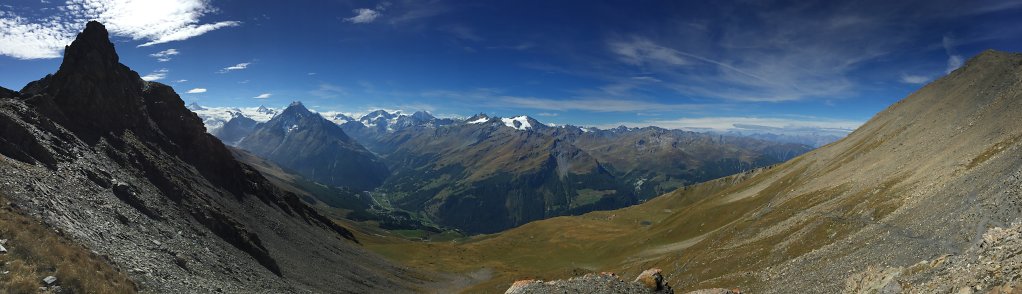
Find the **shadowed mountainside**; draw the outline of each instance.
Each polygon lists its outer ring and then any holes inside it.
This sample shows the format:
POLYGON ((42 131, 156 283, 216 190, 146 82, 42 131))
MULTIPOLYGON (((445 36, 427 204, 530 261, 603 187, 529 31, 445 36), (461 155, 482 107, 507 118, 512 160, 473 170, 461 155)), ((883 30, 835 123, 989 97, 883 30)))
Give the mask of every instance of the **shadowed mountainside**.
POLYGON ((269 121, 254 128, 251 134, 240 141, 238 147, 290 169, 308 178, 328 185, 349 187, 360 190, 370 190, 380 185, 390 173, 382 161, 357 142, 346 135, 340 127, 317 114, 310 111, 299 102, 295 102, 281 113, 275 116, 269 121))
POLYGON ((289 193, 282 192, 248 166, 238 163, 220 141, 207 134, 200 119, 187 109, 175 91, 166 85, 143 81, 138 74, 120 63, 104 25, 91 21, 65 51, 65 56, 58 72, 31 83, 19 92, 0 90, 0 168, 0 189, 16 209, 68 234, 69 238, 110 259, 113 265, 125 271, 146 292, 248 292, 257 289, 276 292, 333 291, 338 288, 353 291, 409 291, 419 275, 389 263, 360 248, 351 232, 330 221, 289 193))

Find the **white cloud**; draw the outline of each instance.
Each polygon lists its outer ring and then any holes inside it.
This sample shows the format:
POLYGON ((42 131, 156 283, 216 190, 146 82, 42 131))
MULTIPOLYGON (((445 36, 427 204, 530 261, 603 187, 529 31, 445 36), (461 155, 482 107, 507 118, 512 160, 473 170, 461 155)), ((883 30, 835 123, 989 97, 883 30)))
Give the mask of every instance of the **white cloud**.
POLYGON ((942 40, 942 44, 948 57, 947 63, 947 67, 945 73, 950 73, 960 67, 961 67, 964 62, 964 59, 962 55, 956 54, 956 50, 954 49, 955 41, 953 37, 949 35, 945 35, 942 40))
POLYGON ((232 27, 240 25, 242 23, 235 21, 226 21, 210 24, 190 25, 180 28, 172 32, 168 32, 149 42, 140 45, 137 47, 142 47, 165 43, 186 40, 198 36, 217 29, 228 27, 232 27))
POLYGON ((150 54, 151 57, 156 57, 158 62, 166 62, 172 60, 171 56, 178 55, 180 52, 176 49, 170 48, 172 49, 169 49, 150 54))
POLYGON ((263 93, 259 95, 258 95, 252 98, 259 99, 266 99, 272 96, 272 94, 270 93, 263 93))
POLYGON ((559 115, 558 113, 540 112, 542 113, 540 113, 535 114, 539 116, 550 117, 555 117, 559 115))
POLYGON ((331 84, 324 83, 320 84, 318 88, 309 92, 309 94, 320 98, 334 98, 339 96, 348 95, 348 92, 342 87, 331 84))
POLYGON ((694 110, 712 106, 707 104, 673 104, 643 101, 632 99, 602 98, 582 97, 558 99, 501 95, 498 90, 488 89, 479 89, 471 91, 449 91, 443 90, 423 92, 419 94, 424 97, 453 98, 477 106, 481 104, 491 107, 510 108, 521 108, 541 110, 550 112, 557 111, 572 111, 577 110, 599 112, 625 112, 658 111, 694 110))
POLYGON ((143 80, 148 81, 154 81, 164 79, 169 71, 169 70, 165 69, 161 69, 154 71, 151 73, 141 77, 143 80))
POLYGON ((61 50, 72 41, 74 35, 68 33, 72 28, 57 21, 50 21, 43 23, 31 23, 26 19, 20 17, 0 14, 0 54, 20 59, 33 59, 56 58, 61 57, 61 50))
POLYGON ((916 75, 912 75, 902 74, 901 77, 901 81, 902 83, 913 84, 923 84, 927 83, 930 79, 930 78, 926 76, 916 75))
POLYGON ((238 21, 225 21, 202 24, 199 19, 217 10, 206 0, 67 0, 63 5, 51 10, 52 14, 31 18, 22 17, 10 12, 0 13, 0 54, 20 59, 58 58, 65 45, 69 44, 89 19, 103 22, 112 35, 126 37, 143 42, 140 46, 146 46, 188 39, 221 28, 241 25, 238 21))
POLYGON ((189 81, 185 79, 182 79, 174 81, 176 83, 183 83, 189 81))
POLYGON ((959 55, 950 55, 948 58, 947 62, 947 66, 946 73, 950 73, 955 70, 962 66, 964 62, 964 60, 963 56, 959 55))
POLYGON ((361 9, 356 9, 352 10, 357 14, 355 16, 348 18, 343 19, 348 22, 355 23, 370 23, 380 16, 380 12, 379 11, 367 8, 359 8, 361 9))
POLYGON ((192 94, 204 93, 207 92, 207 89, 203 88, 194 88, 189 90, 185 93, 192 94))
POLYGON ((235 65, 227 67, 226 67, 220 70, 219 73, 226 73, 230 71, 247 69, 247 67, 252 63, 240 63, 235 65))
POLYGON ((617 54, 624 62, 635 65, 652 65, 665 63, 671 65, 684 65, 689 63, 682 55, 679 51, 656 44, 647 39, 641 38, 633 38, 632 40, 626 41, 612 41, 607 44, 612 52, 617 54))
POLYGON ((766 133, 812 133, 844 136, 860 126, 864 123, 859 121, 810 118, 775 118, 753 117, 704 117, 700 118, 682 118, 670 120, 653 120, 638 122, 623 122, 596 126, 600 128, 611 128, 619 126, 635 127, 656 126, 671 129, 679 129, 704 132, 706 131, 723 132, 766 133))
POLYGON ((600 112, 624 112, 647 111, 661 111, 694 109, 703 107, 704 106, 689 104, 669 104, 631 100, 598 98, 588 99, 553 99, 529 97, 503 96, 498 96, 496 100, 490 100, 494 106, 511 107, 558 111, 565 111, 578 110, 600 112))

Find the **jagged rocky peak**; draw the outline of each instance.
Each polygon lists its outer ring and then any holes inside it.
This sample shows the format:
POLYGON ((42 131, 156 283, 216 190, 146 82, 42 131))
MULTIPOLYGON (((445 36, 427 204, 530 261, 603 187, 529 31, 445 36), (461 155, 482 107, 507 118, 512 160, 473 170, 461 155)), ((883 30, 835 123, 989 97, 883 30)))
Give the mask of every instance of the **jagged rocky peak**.
POLYGON ((333 116, 333 120, 338 121, 348 122, 349 121, 354 121, 355 119, 350 116, 347 115, 342 113, 338 113, 333 116))
POLYGON ((489 116, 483 113, 479 113, 465 120, 467 123, 472 124, 484 123, 490 120, 489 116))
POLYGON ((26 97, 43 96, 29 99, 29 103, 35 105, 48 116, 64 124, 70 129, 87 141, 95 141, 101 134, 139 127, 146 125, 142 96, 148 84, 141 79, 138 74, 120 63, 106 28, 99 22, 91 21, 69 46, 65 48, 64 58, 59 69, 55 74, 29 84, 21 91, 26 97))
POLYGON ((207 108, 203 107, 196 102, 192 102, 186 106, 186 108, 193 111, 204 110, 207 108))
POLYGON ((410 116, 414 119, 422 121, 426 121, 430 120, 435 119, 435 117, 427 112, 425 111, 416 111, 410 116))
MULTIPOLYGON (((257 109, 256 112, 261 113, 265 113, 270 114, 274 113, 274 110, 266 107, 264 105, 260 105, 257 109)), ((301 104, 300 102, 297 103, 301 104)))
POLYGON ((104 25, 96 21, 90 21, 82 32, 78 34, 72 44, 66 47, 63 61, 58 72, 67 70, 84 69, 88 69, 95 73, 102 73, 102 70, 119 69, 119 58, 115 51, 113 43, 109 39, 109 35, 104 25))
POLYGON ((291 116, 302 117, 313 114, 310 110, 303 105, 300 101, 294 101, 282 112, 281 112, 280 116, 287 117, 291 116))
POLYGON ((19 93, 12 90, 1 87, 0 88, 0 98, 11 98, 18 97, 19 93))
POLYGON ((364 115, 359 121, 374 123, 381 121, 385 121, 393 119, 399 117, 400 114, 397 112, 393 113, 383 110, 377 110, 364 115))

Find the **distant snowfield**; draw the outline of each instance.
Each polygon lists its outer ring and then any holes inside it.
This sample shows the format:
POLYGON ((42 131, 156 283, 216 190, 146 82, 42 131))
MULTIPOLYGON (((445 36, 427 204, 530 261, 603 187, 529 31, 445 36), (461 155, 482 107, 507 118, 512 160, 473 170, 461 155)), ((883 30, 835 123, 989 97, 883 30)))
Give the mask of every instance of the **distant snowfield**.
POLYGON ((202 119, 208 133, 220 128, 227 122, 239 114, 252 119, 258 122, 267 122, 280 112, 279 109, 263 107, 247 107, 243 108, 233 107, 204 107, 193 103, 187 107, 202 119))
POLYGON ((533 128, 529 121, 529 116, 518 116, 513 118, 500 118, 506 126, 514 128, 520 130, 527 130, 533 128))

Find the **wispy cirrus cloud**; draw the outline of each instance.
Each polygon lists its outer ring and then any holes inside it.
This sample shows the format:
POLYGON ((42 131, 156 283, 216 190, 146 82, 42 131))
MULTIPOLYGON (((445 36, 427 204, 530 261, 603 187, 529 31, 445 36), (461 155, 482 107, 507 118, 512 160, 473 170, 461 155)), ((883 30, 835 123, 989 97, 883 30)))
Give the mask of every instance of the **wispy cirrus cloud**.
MULTIPOLYGON (((854 96, 869 85, 863 83, 869 75, 861 75, 859 71, 874 63, 891 63, 883 58, 906 54, 906 50, 929 50, 917 47, 932 33, 928 28, 937 23, 946 23, 949 19, 973 16, 1018 8, 1020 4, 979 3, 969 4, 944 0, 891 2, 869 0, 853 3, 829 2, 805 3, 794 5, 755 5, 739 4, 718 6, 724 14, 740 11, 744 15, 740 20, 701 22, 611 33, 604 42, 606 56, 591 56, 587 65, 577 66, 576 72, 604 72, 610 84, 620 84, 621 77, 640 72, 665 82, 643 86, 674 91, 682 96, 697 99, 720 99, 741 102, 773 102, 840 99, 854 96)), ((957 39, 947 35, 942 44, 948 56, 945 73, 961 66, 964 59, 955 49, 957 39)), ((893 78, 897 81, 918 83, 922 76, 932 77, 940 73, 929 73, 902 80, 894 70, 893 78)))
POLYGON ((139 47, 184 40, 204 34, 218 29, 240 25, 238 21, 223 21, 211 23, 201 23, 199 19, 217 10, 207 0, 158 0, 150 1, 128 0, 69 0, 56 9, 44 10, 52 13, 48 15, 30 18, 18 15, 11 11, 4 11, 14 6, 0 7, 0 54, 20 59, 40 59, 60 57, 63 48, 72 41, 78 31, 90 20, 97 20, 105 24, 112 35, 120 36, 143 42, 139 47))
POLYGON ((252 98, 257 99, 266 99, 271 97, 273 95, 270 93, 263 93, 259 95, 258 95, 252 98))
POLYGON ((696 110, 714 106, 708 104, 664 103, 631 99, 590 97, 552 98, 506 95, 495 89, 474 89, 476 90, 464 91, 436 90, 423 92, 418 95, 425 97, 454 99, 477 106, 484 105, 489 107, 530 109, 548 111, 579 111, 606 112, 651 112, 689 110, 696 110))
POLYGON ((678 65, 685 65, 689 63, 680 51, 657 44, 648 39, 635 37, 631 40, 618 40, 610 41, 607 45, 611 51, 619 56, 623 62, 634 65, 645 65, 664 64, 677 66, 678 65))
POLYGON ((832 135, 843 137, 863 124, 861 121, 827 119, 808 117, 791 118, 785 117, 748 117, 737 116, 733 117, 706 117, 640 121, 634 122, 622 122, 597 125, 598 128, 613 128, 618 126, 635 127, 655 126, 670 129, 679 129, 704 132, 708 131, 719 132, 764 133, 790 134, 809 133, 832 135))
POLYGON ((168 49, 151 54, 149 56, 156 58, 158 62, 166 62, 172 60, 172 56, 174 56, 180 54, 180 53, 177 49, 171 48, 172 49, 168 49))
POLYGON ((942 44, 946 54, 948 55, 947 65, 945 73, 950 73, 956 69, 962 66, 964 62, 963 56, 957 53, 954 47, 955 45, 955 39, 949 35, 945 35, 942 39, 942 44))
POLYGON ((568 111, 577 110, 599 112, 626 112, 649 111, 665 111, 692 110, 704 108, 707 105, 691 104, 671 104, 645 101, 599 98, 552 99, 546 98, 507 96, 497 96, 496 99, 490 102, 491 106, 522 108, 555 111, 568 111))
POLYGON ((387 10, 387 8, 391 6, 391 2, 383 1, 377 5, 373 8, 360 8, 352 10, 355 14, 354 16, 350 17, 344 19, 345 22, 349 22, 357 24, 367 23, 371 23, 381 16, 383 11, 387 10))
POLYGON ((220 73, 227 73, 231 71, 243 70, 248 68, 248 66, 252 63, 240 63, 235 65, 226 67, 217 72, 220 73))
POLYGON ((376 10, 368 8, 361 8, 357 9, 354 9, 355 15, 351 17, 343 19, 346 21, 357 24, 366 23, 370 23, 377 19, 380 15, 380 12, 376 10))
POLYGON ((191 94, 195 94, 204 93, 208 92, 206 88, 194 88, 189 90, 185 93, 191 94))
POLYGON ((348 94, 348 91, 342 87, 335 85, 326 83, 322 83, 317 87, 319 88, 309 91, 310 95, 321 98, 334 98, 348 94))
POLYGON ((928 76, 901 74, 900 80, 902 83, 913 84, 923 84, 927 83, 930 79, 928 76))
POLYGON ((166 78, 167 74, 170 71, 164 68, 163 69, 159 69, 152 72, 146 75, 140 78, 146 81, 153 81, 160 80, 166 78))

